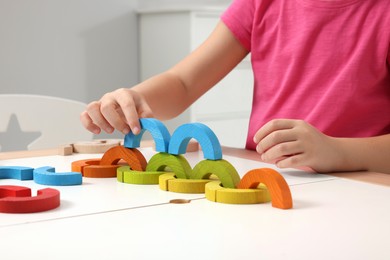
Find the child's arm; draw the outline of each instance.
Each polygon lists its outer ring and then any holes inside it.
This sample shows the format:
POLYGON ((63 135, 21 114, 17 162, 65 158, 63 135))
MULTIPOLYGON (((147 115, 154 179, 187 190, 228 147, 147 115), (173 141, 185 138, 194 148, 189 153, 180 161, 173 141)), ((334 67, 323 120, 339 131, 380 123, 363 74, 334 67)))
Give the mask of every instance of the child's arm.
POLYGON ((275 163, 279 167, 283 168, 290 167, 294 168, 309 167, 318 172, 355 171, 363 170, 390 173, 390 134, 375 137, 363 138, 336 138, 325 135, 309 124, 300 120, 279 119, 271 121, 258 130, 254 138, 255 143, 257 143, 257 150, 264 162, 275 163))
POLYGON ((122 88, 106 94, 99 101, 95 101, 89 104, 86 111, 81 114, 81 120, 84 127, 96 134, 100 133, 101 129, 109 133, 113 132, 115 128, 125 134, 131 130, 136 134, 140 131, 139 117, 148 117, 152 116, 162 120, 172 118, 180 114, 202 95, 226 75, 248 54, 247 50, 243 47, 224 24, 221 21, 207 40, 198 48, 172 68, 165 72, 155 76, 129 89, 122 88))

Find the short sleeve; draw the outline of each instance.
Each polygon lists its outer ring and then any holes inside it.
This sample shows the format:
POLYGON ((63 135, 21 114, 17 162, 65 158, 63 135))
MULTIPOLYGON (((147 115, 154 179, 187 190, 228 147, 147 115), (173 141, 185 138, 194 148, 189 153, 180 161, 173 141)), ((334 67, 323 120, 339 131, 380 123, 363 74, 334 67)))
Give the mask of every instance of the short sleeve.
MULTIPOLYGON (((389 71, 390 69, 390 43, 389 45, 388 54, 387 58, 387 62, 389 66, 389 71)), ((389 72, 390 74, 390 71, 389 72)))
POLYGON ((222 15, 221 18, 222 22, 226 25, 233 34, 248 51, 251 51, 251 40, 254 17, 255 4, 253 0, 234 0, 231 4, 222 15))

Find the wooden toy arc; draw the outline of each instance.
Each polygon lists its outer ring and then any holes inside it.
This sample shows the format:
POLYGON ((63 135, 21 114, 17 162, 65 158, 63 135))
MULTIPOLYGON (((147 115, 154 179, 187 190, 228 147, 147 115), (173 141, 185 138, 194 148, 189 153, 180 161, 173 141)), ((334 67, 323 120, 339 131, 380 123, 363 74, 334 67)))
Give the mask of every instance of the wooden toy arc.
POLYGON ((170 143, 168 153, 177 155, 185 153, 189 141, 193 138, 198 141, 202 149, 205 159, 212 160, 218 160, 222 159, 222 149, 218 139, 213 131, 207 126, 203 124, 199 123, 188 123, 180 126, 176 129, 172 135, 170 143))
POLYGON ((31 196, 31 189, 26 187, 21 186, 9 185, 2 185, 0 188, 0 212, 5 213, 29 213, 40 212, 50 210, 56 208, 60 205, 60 192, 57 190, 49 188, 43 189, 37 191, 37 196, 31 196))
POLYGON ((236 185, 240 182, 240 177, 235 168, 227 161, 222 159, 220 160, 205 160, 201 161, 195 166, 193 170, 193 174, 192 179, 208 179, 212 174, 218 177, 223 187, 228 188, 236 188, 236 185))
POLYGON ((117 173, 117 168, 121 166, 119 165, 100 165, 101 158, 96 158, 94 159, 90 159, 80 160, 72 162, 71 167, 72 167, 72 171, 79 172, 85 177, 94 178, 111 178, 116 177, 117 173))
POLYGON ((273 207, 284 209, 292 208, 292 199, 289 187, 281 174, 274 170, 267 168, 254 169, 245 174, 241 180, 234 166, 222 158, 222 151, 219 141, 210 128, 200 123, 192 123, 179 126, 171 137, 165 126, 156 119, 144 118, 140 120, 142 128, 140 135, 128 134, 125 138, 125 146, 116 146, 106 151, 100 159, 81 160, 72 163, 72 170, 83 172, 84 177, 116 177, 119 182, 134 184, 159 184, 161 190, 185 193, 205 193, 208 199, 216 202, 240 204, 263 203, 271 200, 273 207), (192 138, 199 142, 202 149, 205 160, 200 162, 192 169, 186 158, 181 155, 186 152, 187 145, 192 138), (143 155, 137 148, 140 144, 142 135, 146 130, 151 132, 155 142, 158 153, 154 154, 148 163, 143 155), (211 176, 215 176, 219 179, 212 179, 211 176), (129 165, 123 165, 123 161, 129 165))
POLYGON ((136 148, 140 147, 141 140, 145 131, 148 130, 152 136, 154 141, 155 141, 156 151, 161 152, 168 152, 168 148, 171 137, 169 132, 165 125, 157 119, 151 118, 140 118, 141 131, 139 135, 135 135, 131 132, 125 136, 124 142, 124 146, 128 148, 136 148))
POLYGON ((137 149, 130 149, 123 146, 116 146, 112 148, 111 148, 104 153, 102 158, 100 161, 100 165, 110 165, 117 164, 120 160, 124 160, 133 170, 144 171, 147 163, 145 158, 141 152, 137 149))
POLYGON ((218 139, 213 131, 207 126, 201 123, 192 123, 184 124, 178 127, 171 136, 163 123, 154 118, 141 118, 140 123, 142 128, 140 134, 136 135, 130 133, 125 136, 124 145, 127 148, 136 148, 140 147, 141 138, 146 130, 150 132, 156 144, 156 151, 177 155, 186 153, 186 149, 191 139, 195 139, 201 147, 204 154, 205 159, 214 160, 222 159, 222 150, 218 139))
POLYGON ((33 178, 33 172, 34 168, 29 167, 17 166, 0 166, 0 179, 8 179, 27 180, 32 180, 33 178))
POLYGON ((98 158, 92 159, 81 160, 72 162, 72 171, 81 172, 84 177, 99 178, 108 178, 117 177, 117 168, 128 165, 132 169, 138 171, 144 171, 147 163, 145 158, 139 150, 134 148, 130 149, 123 146, 114 146, 108 150, 104 153, 101 159, 98 158))
POLYGON ((54 167, 46 166, 45 167, 35 168, 33 174, 34 174, 33 178, 36 183, 44 185, 60 186, 81 185, 82 183, 82 176, 80 172, 56 172, 54 167))
POLYGON ((292 196, 288 185, 282 175, 276 171, 272 169, 268 168, 262 168, 258 169, 254 169, 246 173, 241 180, 237 186, 238 189, 248 189, 255 188, 262 183, 267 186, 271 196, 272 206, 277 208, 284 209, 288 209, 293 207, 292 196))
POLYGON ((165 173, 165 168, 169 168, 176 178, 185 179, 189 179, 191 175, 192 171, 191 167, 187 160, 183 156, 179 155, 174 155, 166 153, 158 153, 152 156, 147 165, 146 170, 147 172, 154 171, 160 171, 165 173))

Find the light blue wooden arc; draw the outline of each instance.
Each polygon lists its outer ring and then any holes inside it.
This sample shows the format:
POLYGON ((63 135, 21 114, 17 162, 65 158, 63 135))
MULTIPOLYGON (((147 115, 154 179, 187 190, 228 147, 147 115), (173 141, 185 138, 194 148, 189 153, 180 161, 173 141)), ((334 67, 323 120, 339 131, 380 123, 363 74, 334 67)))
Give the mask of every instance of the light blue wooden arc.
POLYGON ((46 185, 60 186, 81 185, 82 183, 82 174, 79 172, 64 172, 56 173, 54 167, 46 166, 44 167, 36 168, 33 173, 34 181, 39 184, 46 185))
POLYGON ((17 166, 0 166, 0 179, 8 179, 27 180, 32 180, 33 178, 33 172, 34 168, 29 167, 17 166))
POLYGON ((141 130, 140 134, 136 135, 131 132, 125 136, 124 142, 124 146, 128 148, 136 148, 140 147, 140 143, 143 135, 146 130, 148 130, 152 136, 155 143, 155 149, 159 152, 163 152, 167 153, 170 140, 171 136, 168 130, 164 124, 160 121, 156 119, 152 118, 141 118, 140 121, 141 126, 141 130))
POLYGON ((212 160, 218 160, 222 159, 222 151, 221 146, 217 137, 213 131, 207 126, 201 123, 189 123, 179 126, 172 134, 168 152, 176 155, 180 154, 184 154, 188 145, 189 141, 193 138, 197 140, 203 152, 205 159, 212 160))

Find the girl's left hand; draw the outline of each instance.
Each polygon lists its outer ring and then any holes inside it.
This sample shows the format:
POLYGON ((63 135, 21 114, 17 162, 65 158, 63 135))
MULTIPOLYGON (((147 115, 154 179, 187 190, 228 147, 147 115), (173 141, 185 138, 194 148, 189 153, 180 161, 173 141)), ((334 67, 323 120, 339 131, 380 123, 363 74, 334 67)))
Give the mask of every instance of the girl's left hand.
POLYGON ((284 168, 290 167, 293 168, 304 168, 308 167, 317 172, 328 172, 338 167, 341 156, 338 154, 340 150, 337 147, 337 139, 324 134, 308 123, 302 120, 280 119, 276 119, 267 123, 257 131, 254 137, 254 142, 257 144, 256 149, 261 156, 262 161, 269 163, 275 163, 277 167, 284 168))

